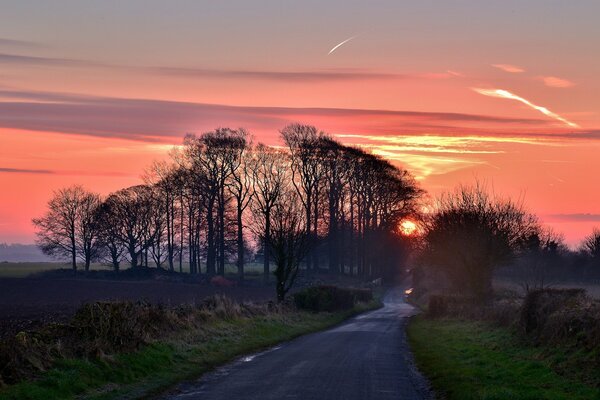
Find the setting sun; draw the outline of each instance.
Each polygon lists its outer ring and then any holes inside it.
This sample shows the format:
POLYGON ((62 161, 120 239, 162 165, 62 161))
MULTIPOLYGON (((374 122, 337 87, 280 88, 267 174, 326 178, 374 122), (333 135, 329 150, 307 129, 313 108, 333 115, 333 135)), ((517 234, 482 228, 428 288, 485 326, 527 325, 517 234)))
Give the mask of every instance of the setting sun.
POLYGON ((416 233, 417 227, 416 223, 410 220, 403 220, 400 225, 400 230, 403 235, 408 236, 412 235, 416 233))

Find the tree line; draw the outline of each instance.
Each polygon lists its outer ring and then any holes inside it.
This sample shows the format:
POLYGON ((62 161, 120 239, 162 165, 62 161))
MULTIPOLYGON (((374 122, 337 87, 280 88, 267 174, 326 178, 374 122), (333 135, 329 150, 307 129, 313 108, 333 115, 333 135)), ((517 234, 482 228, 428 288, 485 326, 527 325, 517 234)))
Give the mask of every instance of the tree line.
POLYGON ((291 124, 279 131, 283 146, 275 147, 254 143, 247 130, 222 128, 199 135, 186 135, 182 145, 174 149, 167 162, 155 162, 145 176, 143 184, 122 189, 103 197, 78 185, 58 190, 49 202, 47 212, 33 221, 37 231, 37 243, 46 254, 69 259, 74 271, 80 263, 87 272, 92 262, 108 262, 117 272, 125 261, 132 267, 151 266, 181 272, 186 264, 191 274, 224 275, 226 262, 236 261, 238 278, 243 279, 245 265, 251 253, 262 260, 264 277, 268 279, 273 261, 278 275, 294 277, 301 262, 308 271, 325 270, 368 278, 393 276, 407 255, 407 245, 399 231, 399 222, 417 212, 423 192, 409 172, 359 148, 344 145, 311 125, 291 124))

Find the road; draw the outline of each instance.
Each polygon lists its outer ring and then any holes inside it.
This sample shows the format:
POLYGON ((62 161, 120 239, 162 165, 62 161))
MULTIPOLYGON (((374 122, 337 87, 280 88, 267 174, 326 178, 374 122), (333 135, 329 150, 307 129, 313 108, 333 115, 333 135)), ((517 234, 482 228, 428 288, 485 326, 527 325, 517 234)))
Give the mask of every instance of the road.
POLYGON ((395 289, 386 295, 383 308, 360 315, 332 329, 304 336, 261 353, 248 356, 206 375, 198 381, 181 384, 161 398, 172 400, 200 399, 204 400, 285 399, 300 399, 304 400, 331 399, 355 400, 362 399, 408 399, 413 400, 430 398, 427 383, 414 367, 406 339, 404 328, 408 317, 414 313, 414 308, 405 303, 403 290, 395 289))

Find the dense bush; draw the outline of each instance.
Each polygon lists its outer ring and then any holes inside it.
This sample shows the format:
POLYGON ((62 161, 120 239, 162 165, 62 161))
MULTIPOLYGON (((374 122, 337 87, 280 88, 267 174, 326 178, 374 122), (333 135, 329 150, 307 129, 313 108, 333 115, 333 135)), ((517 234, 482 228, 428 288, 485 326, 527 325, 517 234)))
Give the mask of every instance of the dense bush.
POLYGON ((351 309, 357 302, 368 302, 374 299, 371 289, 363 289, 341 288, 334 286, 329 286, 323 285, 321 286, 310 287, 294 294, 294 302, 298 308, 316 312, 323 311, 334 311, 351 309))

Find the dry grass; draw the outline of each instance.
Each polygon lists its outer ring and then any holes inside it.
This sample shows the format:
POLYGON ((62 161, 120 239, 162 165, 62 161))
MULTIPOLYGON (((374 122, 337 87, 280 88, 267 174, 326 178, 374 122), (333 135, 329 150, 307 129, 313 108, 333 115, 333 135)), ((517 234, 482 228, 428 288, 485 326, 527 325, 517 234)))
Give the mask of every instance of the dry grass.
POLYGON ((240 304, 222 295, 217 295, 208 298, 198 305, 170 307, 142 302, 98 302, 85 305, 79 309, 73 318, 67 324, 50 324, 35 332, 22 332, 0 343, 0 384, 12 384, 33 376, 47 369, 60 359, 75 358, 102 358, 108 355, 137 350, 143 345, 168 337, 174 333, 197 328, 212 320, 231 320, 239 318, 282 313, 287 307, 269 303, 261 304, 244 303, 240 304))

